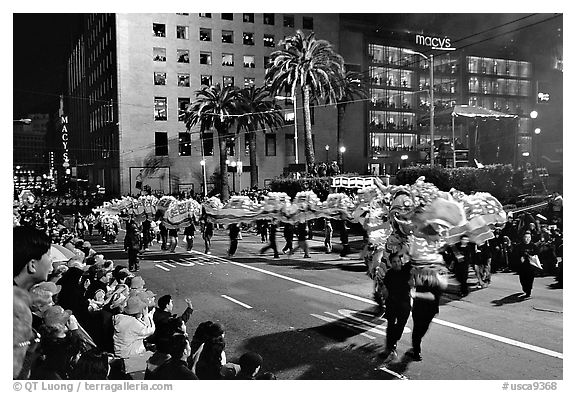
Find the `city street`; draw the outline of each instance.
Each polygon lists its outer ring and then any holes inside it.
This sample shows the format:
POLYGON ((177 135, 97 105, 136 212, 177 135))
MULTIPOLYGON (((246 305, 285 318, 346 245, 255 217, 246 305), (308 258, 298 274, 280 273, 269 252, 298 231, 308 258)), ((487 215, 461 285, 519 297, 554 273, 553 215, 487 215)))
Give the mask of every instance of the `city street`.
MULTIPOLYGON (((271 250, 265 257, 257 254, 262 245, 254 233, 244 233, 235 258, 225 258, 228 242, 227 231, 216 231, 211 255, 205 255, 203 242, 197 232, 193 253, 186 252, 182 235, 175 254, 160 250, 157 244, 142 256, 139 274, 146 280, 146 286, 160 296, 170 293, 175 299, 174 312, 179 313, 185 309, 184 298, 192 299, 195 311, 187 326, 191 335, 200 322, 211 320, 223 323, 226 331, 226 353, 229 361, 236 361, 245 351, 257 351, 264 359, 263 370, 275 373, 279 379, 353 379, 476 380, 505 379, 550 380, 563 378, 563 347, 562 328, 563 318, 562 289, 554 289, 554 277, 537 277, 531 299, 522 300, 518 277, 512 273, 493 274, 492 283, 487 289, 474 290, 463 300, 449 291, 443 296, 440 312, 423 341, 423 362, 409 362, 403 355, 410 347, 411 318, 406 327, 398 349, 399 360, 384 368, 378 354, 384 351, 386 321, 378 315, 371 294, 371 282, 357 253, 344 260, 338 257, 339 246, 336 238, 335 253, 325 254, 320 237, 312 241, 312 259, 303 259, 301 251, 292 256, 281 255, 281 259, 273 259, 271 250)), ((127 265, 126 255, 122 249, 123 230, 116 244, 104 245, 95 238, 91 241, 95 249, 118 264, 127 265)), ((281 248, 285 243, 280 236, 277 242, 281 248)), ((476 283, 471 272, 469 283, 476 283)))

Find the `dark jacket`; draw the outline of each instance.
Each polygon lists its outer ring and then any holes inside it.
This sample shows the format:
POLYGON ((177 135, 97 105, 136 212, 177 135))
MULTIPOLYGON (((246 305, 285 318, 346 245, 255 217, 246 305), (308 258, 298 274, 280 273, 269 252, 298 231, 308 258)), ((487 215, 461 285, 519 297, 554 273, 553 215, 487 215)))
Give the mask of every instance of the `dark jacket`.
POLYGON ((185 361, 178 359, 170 359, 157 368, 153 374, 150 379, 161 380, 196 380, 198 379, 194 372, 188 368, 185 361))

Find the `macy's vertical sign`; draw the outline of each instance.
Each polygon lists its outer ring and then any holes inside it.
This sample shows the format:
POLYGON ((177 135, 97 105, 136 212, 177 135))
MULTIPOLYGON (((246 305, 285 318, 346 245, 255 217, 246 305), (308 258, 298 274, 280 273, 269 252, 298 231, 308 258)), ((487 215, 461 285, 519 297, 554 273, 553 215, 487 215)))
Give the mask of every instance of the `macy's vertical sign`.
POLYGON ((61 138, 63 146, 63 159, 64 163, 68 163, 69 160, 68 149, 69 136, 68 131, 66 126, 68 122, 67 116, 61 116, 62 132, 61 138))
POLYGON ((425 36, 420 34, 416 34, 415 39, 417 45, 419 45, 431 47, 431 49, 440 50, 445 50, 449 51, 457 49, 452 47, 450 38, 444 37, 444 38, 425 36))

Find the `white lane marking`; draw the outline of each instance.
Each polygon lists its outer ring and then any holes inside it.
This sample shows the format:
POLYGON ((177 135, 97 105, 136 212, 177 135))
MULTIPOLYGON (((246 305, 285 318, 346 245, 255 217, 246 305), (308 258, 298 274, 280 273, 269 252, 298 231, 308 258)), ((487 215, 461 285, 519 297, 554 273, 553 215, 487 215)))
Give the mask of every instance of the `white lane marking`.
MULTIPOLYGON (((522 348, 558 358, 563 359, 563 354, 543 348, 528 344, 504 337, 470 328, 465 326, 449 322, 434 318, 432 321, 441 325, 472 334, 522 348)), ((310 283, 252 266, 233 261, 227 261, 230 263, 248 269, 289 281, 330 293, 338 295, 372 305, 378 305, 375 301, 355 295, 342 292, 315 284, 310 283)), ((211 257, 222 261, 226 259, 220 257, 211 255, 211 257)), ((200 252, 192 250, 201 255, 207 255, 200 252)))
POLYGON ((397 378, 401 380, 408 380, 408 378, 402 374, 397 373, 392 370, 391 370, 384 366, 382 366, 378 368, 378 369, 390 374, 397 378))
MULTIPOLYGON (((386 329, 386 325, 380 325, 358 318, 353 315, 354 311, 349 310, 345 309, 340 309, 339 308, 338 313, 346 317, 359 322, 363 323, 367 325, 372 326, 372 329, 369 331, 373 331, 375 329, 387 330, 386 329)), ((411 329, 405 326, 403 332, 403 334, 410 333, 411 329)), ((373 315, 372 315, 365 313, 357 313, 360 314, 365 315, 373 318, 373 315)))
POLYGON ((333 317, 334 317, 340 322, 347 325, 354 327, 354 328, 363 330, 368 333, 370 333, 377 334, 382 336, 386 336, 386 335, 385 331, 381 331, 375 328, 367 329, 367 326, 362 323, 360 324, 354 323, 349 320, 364 322, 360 320, 353 318, 347 318, 350 320, 342 319, 340 315, 335 314, 328 312, 324 312, 327 314, 333 317))
POLYGON ((196 261, 195 263, 201 266, 204 266, 205 262, 204 263, 199 261, 196 261))
POLYGON ((221 297, 222 297, 233 302, 242 306, 248 309, 252 309, 252 307, 246 304, 235 299, 225 295, 221 295, 221 297))
POLYGON ((162 269, 166 271, 170 271, 171 270, 161 265, 157 264, 155 264, 155 267, 162 269))
POLYGON ((433 321, 434 322, 444 326, 450 327, 487 338, 497 341, 515 346, 543 354, 561 359, 563 359, 563 353, 558 352, 543 348, 504 337, 470 328, 464 326, 441 320, 434 318, 433 321))
POLYGON ((173 268, 177 267, 176 266, 172 264, 167 262, 168 261, 163 261, 161 262, 168 266, 173 268))
POLYGON ((188 262, 182 263, 184 262, 174 262, 177 264, 181 266, 188 267, 194 266, 195 264, 195 263, 187 261, 188 262))
MULTIPOLYGON (((330 318, 322 315, 314 314, 309 314, 312 316, 321 320, 325 322, 335 322, 345 326, 348 327, 359 329, 359 327, 351 324, 347 323, 341 319, 334 318, 330 318)), ((371 336, 366 333, 362 332, 361 335, 373 340, 376 338, 372 336, 371 336)))

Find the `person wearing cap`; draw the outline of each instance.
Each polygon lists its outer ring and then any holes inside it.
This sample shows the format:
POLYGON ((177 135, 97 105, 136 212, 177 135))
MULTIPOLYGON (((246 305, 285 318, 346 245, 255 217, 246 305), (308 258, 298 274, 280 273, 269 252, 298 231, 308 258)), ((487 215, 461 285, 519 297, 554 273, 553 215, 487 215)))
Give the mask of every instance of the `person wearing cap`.
POLYGON ((535 275, 535 267, 532 266, 530 262, 530 257, 538 254, 538 248, 532 241, 532 236, 530 231, 525 231, 525 232, 522 238, 522 242, 516 246, 516 250, 519 260, 518 270, 520 283, 524 294, 524 298, 526 299, 530 298, 533 286, 535 275))
POLYGON ((129 284, 131 293, 137 293, 145 291, 145 283, 144 279, 140 276, 135 276, 131 277, 130 282, 129 284))
POLYGON ((52 282, 43 282, 33 286, 30 290, 31 303, 30 308, 32 312, 32 325, 34 329, 38 329, 42 323, 42 315, 48 308, 54 305, 54 301, 53 297, 59 293, 62 287, 52 282))
POLYGON ((51 306, 43 313, 43 322, 39 329, 41 338, 40 345, 43 356, 39 361, 32 366, 30 379, 68 379, 72 370, 71 366, 75 361, 81 350, 82 344, 78 331, 78 324, 70 310, 65 310, 59 306, 51 306))
POLYGON ((126 235, 124 241, 124 248, 128 253, 129 271, 139 271, 139 265, 138 254, 141 249, 140 234, 137 226, 135 222, 131 221, 127 225, 126 235))
POLYGON ((252 352, 247 352, 240 357, 239 362, 240 368, 240 372, 237 374, 236 379, 241 380, 252 380, 256 379, 256 375, 259 371, 262 365, 263 361, 262 357, 258 353, 252 352))
POLYGON ((148 305, 137 296, 130 296, 125 307, 122 314, 115 315, 113 318, 114 332, 113 338, 114 342, 114 354, 119 357, 126 358, 146 352, 143 340, 153 334, 155 330, 155 326, 152 318, 148 318, 148 305))
POLYGON ((53 268, 50 252, 51 246, 51 239, 45 232, 29 227, 22 226, 13 228, 13 285, 17 286, 27 291, 35 284, 46 281, 53 268))
POLYGON ((96 318, 96 322, 99 327, 98 332, 92 336, 98 347, 110 353, 114 353, 114 344, 113 340, 114 332, 114 328, 113 317, 118 314, 122 313, 127 301, 129 294, 129 288, 124 284, 118 284, 112 291, 109 297, 100 311, 99 318, 96 318))

